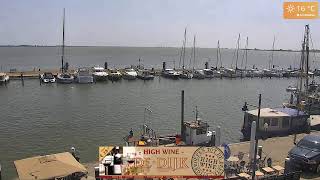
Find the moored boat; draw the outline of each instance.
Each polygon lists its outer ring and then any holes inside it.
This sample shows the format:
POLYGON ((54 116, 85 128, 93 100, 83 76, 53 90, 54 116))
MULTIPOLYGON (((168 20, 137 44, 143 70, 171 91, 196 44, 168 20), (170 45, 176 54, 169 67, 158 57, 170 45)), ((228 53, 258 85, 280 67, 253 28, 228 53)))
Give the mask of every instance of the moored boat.
POLYGON ((138 78, 142 80, 153 80, 154 79, 154 75, 151 74, 149 70, 139 70, 137 74, 137 78, 138 78))
POLYGON ((116 81, 121 80, 122 76, 120 72, 116 69, 113 69, 109 70, 109 72, 108 79, 112 81, 116 81))
POLYGON ((108 80, 108 74, 104 68, 99 66, 94 67, 92 68, 93 70, 93 76, 95 81, 104 81, 108 80))
POLYGON ((42 81, 44 83, 55 83, 56 81, 56 80, 52 73, 50 72, 46 72, 40 75, 41 82, 42 81))
POLYGON ((0 73, 0 84, 4 84, 8 82, 9 82, 10 78, 9 77, 6 73, 0 73))
POLYGON ((200 69, 201 70, 194 70, 193 74, 193 78, 198 79, 205 79, 206 77, 204 73, 204 70, 200 69))
POLYGON ((164 69, 162 72, 162 76, 166 78, 177 80, 179 77, 180 76, 178 72, 173 69, 164 69))
POLYGON ((57 83, 65 84, 69 84, 74 82, 74 76, 69 73, 59 73, 57 76, 56 81, 57 79, 57 83))
POLYGON ((209 69, 203 69, 203 71, 206 79, 207 78, 214 78, 215 77, 214 72, 213 70, 209 69))
POLYGON ((85 68, 85 67, 83 68, 78 68, 78 69, 75 73, 75 82, 82 84, 92 83, 94 82, 92 73, 90 68, 85 68))
MULTIPOLYGON (((286 135, 297 133, 307 132, 310 128, 310 124, 308 122, 309 115, 302 111, 296 109, 288 108, 262 108, 260 111, 260 116, 259 123, 257 129, 256 136, 260 138, 267 137, 286 135)), ((251 135, 251 128, 252 122, 257 120, 258 114, 258 109, 253 110, 249 111, 244 108, 244 118, 243 125, 241 131, 243 135, 243 140, 249 140, 251 135)))
POLYGON ((129 69, 125 69, 124 73, 122 73, 122 75, 123 79, 130 80, 135 80, 137 77, 137 72, 133 69, 131 68, 127 68, 129 69))

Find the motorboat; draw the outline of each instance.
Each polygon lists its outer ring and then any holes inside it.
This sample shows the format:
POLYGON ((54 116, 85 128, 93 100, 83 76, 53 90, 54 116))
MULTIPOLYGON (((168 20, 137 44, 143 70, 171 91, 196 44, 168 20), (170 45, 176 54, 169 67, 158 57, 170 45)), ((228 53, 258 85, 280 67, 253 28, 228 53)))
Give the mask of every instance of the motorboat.
POLYGON ((209 69, 203 69, 203 71, 206 79, 207 78, 214 78, 215 77, 214 72, 213 70, 209 69))
POLYGON ((65 84, 69 84, 74 82, 74 76, 69 73, 62 73, 58 74, 56 79, 57 81, 57 83, 65 84))
POLYGON ((93 76, 95 81, 107 81, 108 79, 108 74, 103 67, 97 66, 92 68, 93 72, 93 76))
POLYGON ((165 69, 162 71, 162 75, 163 77, 177 80, 179 77, 180 76, 178 72, 173 69, 165 69))
POLYGON ((92 73, 90 68, 78 68, 78 69, 75 73, 75 82, 82 84, 93 83, 94 81, 92 73))
POLYGON ((56 81, 56 79, 51 72, 45 72, 45 73, 40 75, 40 78, 43 83, 55 83, 56 81))
POLYGON ((144 80, 153 80, 154 79, 154 75, 151 74, 149 70, 140 70, 139 72, 138 70, 137 77, 138 78, 144 80))
POLYGON ((179 73, 179 78, 184 79, 192 79, 193 78, 193 74, 190 72, 186 70, 184 70, 179 73))
POLYGON ((194 70, 193 74, 193 78, 198 79, 205 79, 206 75, 205 77, 204 70, 200 69, 202 70, 194 70))
POLYGON ((9 82, 10 78, 9 77, 6 73, 0 73, 0 84, 4 84, 8 82, 9 82))
POLYGON ((231 68, 224 68, 222 72, 223 72, 223 75, 224 77, 233 78, 237 77, 236 72, 236 70, 231 68))
POLYGON ((295 92, 299 89, 297 87, 289 86, 286 88, 287 93, 288 92, 295 92))
POLYGON ((130 80, 135 80, 137 77, 137 73, 134 69, 130 68, 129 69, 125 69, 124 73, 122 75, 123 79, 130 80))
POLYGON ((112 81, 117 81, 121 79, 122 77, 121 73, 117 70, 116 69, 113 69, 109 70, 109 72, 108 79, 112 81))

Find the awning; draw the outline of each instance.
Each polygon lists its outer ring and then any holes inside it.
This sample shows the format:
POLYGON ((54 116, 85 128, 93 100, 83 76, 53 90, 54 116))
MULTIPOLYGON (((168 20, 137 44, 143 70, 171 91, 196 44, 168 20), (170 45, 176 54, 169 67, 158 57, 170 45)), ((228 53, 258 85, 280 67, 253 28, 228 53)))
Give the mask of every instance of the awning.
POLYGON ((38 156, 14 161, 15 166, 20 180, 34 180, 32 179, 42 180, 66 177, 74 173, 82 173, 87 174, 86 168, 81 164, 68 152, 53 154, 52 155, 38 156))

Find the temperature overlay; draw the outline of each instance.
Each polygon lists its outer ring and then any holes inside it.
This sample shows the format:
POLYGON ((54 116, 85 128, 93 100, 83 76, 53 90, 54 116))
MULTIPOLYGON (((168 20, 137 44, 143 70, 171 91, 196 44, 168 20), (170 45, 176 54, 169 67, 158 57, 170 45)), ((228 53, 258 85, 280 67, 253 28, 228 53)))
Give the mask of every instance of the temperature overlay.
POLYGON ((284 2, 283 7, 283 17, 286 19, 313 19, 318 18, 318 14, 319 10, 318 7, 318 2, 316 1, 314 2, 284 2))

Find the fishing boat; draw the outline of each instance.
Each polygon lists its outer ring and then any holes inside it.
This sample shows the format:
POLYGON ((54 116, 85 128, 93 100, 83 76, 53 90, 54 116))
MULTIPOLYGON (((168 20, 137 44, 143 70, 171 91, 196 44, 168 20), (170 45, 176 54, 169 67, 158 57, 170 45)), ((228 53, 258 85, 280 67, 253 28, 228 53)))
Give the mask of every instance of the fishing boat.
POLYGON ((57 83, 68 84, 74 82, 74 76, 67 72, 67 66, 65 63, 64 65, 65 48, 65 8, 63 11, 63 26, 62 37, 63 35, 62 47, 61 64, 61 73, 58 73, 57 78, 57 83))
POLYGON ((6 73, 0 73, 0 84, 4 84, 8 82, 9 82, 10 78, 9 77, 6 73))
POLYGON ((109 72, 108 79, 112 81, 116 81, 121 80, 122 76, 120 72, 116 69, 113 69, 109 70, 109 72))
POLYGON ((99 66, 94 67, 92 68, 93 72, 93 76, 95 81, 107 81, 108 79, 108 74, 104 68, 99 66))
POLYGON ((82 68, 78 68, 78 69, 75 73, 75 82, 82 84, 86 84, 95 82, 94 81, 93 76, 91 69, 92 68, 88 68, 84 67, 82 68))
POLYGON ((41 82, 42 81, 44 83, 55 83, 56 81, 56 79, 51 72, 46 72, 40 75, 41 82))
POLYGON ((299 72, 299 78, 297 83, 299 88, 295 91, 291 92, 291 94, 289 102, 282 103, 284 107, 287 107, 297 109, 305 112, 311 115, 319 115, 320 113, 320 91, 317 87, 316 83, 314 82, 310 84, 309 81, 309 76, 313 75, 309 72, 309 46, 310 34, 309 25, 306 25, 305 28, 304 38, 302 44, 301 56, 299 72))
POLYGON ((135 80, 137 77, 137 72, 135 70, 131 68, 126 68, 128 69, 125 69, 124 73, 122 75, 123 79, 130 80, 135 80))
POLYGON ((154 79, 154 75, 151 74, 149 70, 139 70, 137 74, 137 78, 143 80, 153 80, 154 79))
MULTIPOLYGON (((300 133, 309 131, 310 124, 308 122, 309 115, 302 111, 296 109, 288 108, 261 108, 260 111, 260 117, 258 126, 256 136, 260 138, 267 137, 287 135, 295 133, 300 133)), ((243 125, 241 131, 243 135, 243 140, 249 140, 251 135, 251 128, 252 122, 257 120, 258 116, 258 109, 248 111, 246 105, 243 107, 244 112, 244 116, 243 125)))

